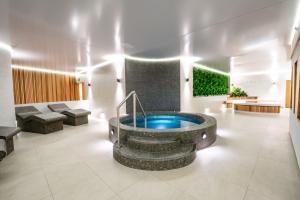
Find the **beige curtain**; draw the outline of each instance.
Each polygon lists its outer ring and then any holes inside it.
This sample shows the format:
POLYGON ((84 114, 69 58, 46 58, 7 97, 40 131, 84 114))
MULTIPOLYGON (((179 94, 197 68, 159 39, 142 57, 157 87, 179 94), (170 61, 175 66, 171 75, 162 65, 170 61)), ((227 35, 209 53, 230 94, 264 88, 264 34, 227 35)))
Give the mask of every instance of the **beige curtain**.
POLYGON ((37 72, 20 69, 13 69, 13 76, 14 96, 15 104, 22 104, 35 103, 48 102, 65 101, 69 101, 80 100, 80 96, 79 91, 80 84, 76 83, 75 77, 71 76, 51 73, 37 72))

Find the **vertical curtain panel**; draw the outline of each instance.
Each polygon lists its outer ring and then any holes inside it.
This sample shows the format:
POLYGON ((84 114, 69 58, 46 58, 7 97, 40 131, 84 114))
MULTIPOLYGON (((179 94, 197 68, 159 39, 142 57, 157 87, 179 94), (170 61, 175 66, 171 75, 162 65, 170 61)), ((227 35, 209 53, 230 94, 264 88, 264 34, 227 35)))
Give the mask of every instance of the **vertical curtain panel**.
POLYGON ((76 83, 75 76, 62 75, 58 74, 41 72, 31 71, 20 69, 13 69, 13 80, 14 96, 15 104, 19 104, 38 103, 46 102, 69 101, 80 100, 80 84, 76 83))

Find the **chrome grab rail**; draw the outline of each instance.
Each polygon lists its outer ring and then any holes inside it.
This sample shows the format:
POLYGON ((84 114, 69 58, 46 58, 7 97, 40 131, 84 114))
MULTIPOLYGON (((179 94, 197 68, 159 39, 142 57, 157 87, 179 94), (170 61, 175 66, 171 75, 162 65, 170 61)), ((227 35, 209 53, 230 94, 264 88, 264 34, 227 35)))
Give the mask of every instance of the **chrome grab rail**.
POLYGON ((136 128, 136 100, 137 100, 142 111, 142 113, 144 117, 145 125, 145 129, 147 124, 147 119, 146 114, 137 95, 135 91, 131 91, 126 97, 117 107, 117 132, 118 142, 118 146, 120 146, 120 109, 128 99, 132 96, 133 96, 133 120, 134 128, 136 128))

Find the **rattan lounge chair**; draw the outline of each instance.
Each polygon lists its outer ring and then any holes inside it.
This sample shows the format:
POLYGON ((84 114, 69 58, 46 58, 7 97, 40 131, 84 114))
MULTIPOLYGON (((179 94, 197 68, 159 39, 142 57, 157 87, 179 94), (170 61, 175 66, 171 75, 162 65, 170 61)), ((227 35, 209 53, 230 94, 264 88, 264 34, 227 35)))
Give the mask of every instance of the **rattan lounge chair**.
POLYGON ((82 109, 70 109, 66 104, 62 103, 58 104, 54 104, 48 105, 48 108, 52 111, 63 114, 64 115, 67 117, 64 121, 64 124, 75 126, 76 126, 89 123, 88 122, 88 115, 92 114, 91 113, 90 111, 82 109))
POLYGON ((10 154, 10 153, 14 151, 14 144, 13 137, 18 134, 21 130, 20 129, 16 127, 12 127, 0 126, 0 160, 5 156, 10 154))
POLYGON ((38 133, 45 134, 61 130, 63 129, 63 121, 66 117, 64 115, 57 113, 53 112, 49 113, 43 113, 36 109, 35 107, 31 106, 25 106, 23 107, 15 107, 18 128, 19 127, 20 127, 22 131, 33 132, 38 133))
POLYGON ((2 139, 0 139, 0 162, 6 155, 6 148, 5 141, 2 139))

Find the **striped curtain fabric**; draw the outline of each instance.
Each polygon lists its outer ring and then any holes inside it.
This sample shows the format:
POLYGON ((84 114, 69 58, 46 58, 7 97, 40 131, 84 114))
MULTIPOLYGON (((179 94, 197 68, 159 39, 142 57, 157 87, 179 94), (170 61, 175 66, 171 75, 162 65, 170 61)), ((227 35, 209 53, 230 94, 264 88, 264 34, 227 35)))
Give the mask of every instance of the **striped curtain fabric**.
POLYGON ((30 71, 21 69, 13 69, 13 76, 14 96, 15 104, 41 103, 44 102, 69 101, 80 100, 80 84, 76 83, 75 77, 66 75, 62 75, 58 74, 41 72, 30 71))

